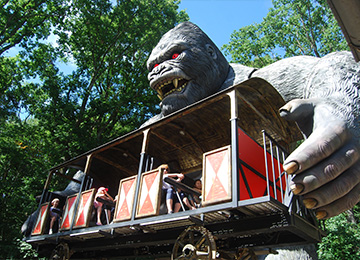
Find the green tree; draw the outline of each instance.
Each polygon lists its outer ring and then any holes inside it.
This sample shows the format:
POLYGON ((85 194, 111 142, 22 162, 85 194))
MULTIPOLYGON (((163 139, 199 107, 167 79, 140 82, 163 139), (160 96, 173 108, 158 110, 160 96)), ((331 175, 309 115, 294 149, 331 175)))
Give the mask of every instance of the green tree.
POLYGON ((22 83, 23 76, 20 72, 18 66, 18 57, 0 57, 0 117, 0 124, 4 124, 7 119, 13 116, 15 116, 21 107, 20 104, 23 96, 22 94, 23 92, 21 87, 22 83))
POLYGON ((255 67, 262 67, 280 59, 300 55, 308 55, 320 57, 334 51, 347 50, 347 44, 335 19, 325 0, 273 0, 273 8, 270 8, 269 12, 260 24, 254 24, 241 28, 233 33, 231 36, 230 42, 222 47, 226 55, 230 55, 233 62, 255 67))
POLYGON ((19 45, 25 48, 27 47, 29 43, 43 39, 49 36, 51 25, 60 18, 62 18, 66 9, 66 5, 62 5, 64 1, 60 0, 0 0, 0 55, 11 48, 19 45))
MULTIPOLYGON (((340 215, 326 221, 326 230, 328 234, 322 241, 319 245, 318 253, 320 260, 346 259, 353 260, 360 259, 360 224, 355 221, 349 221, 348 217, 348 213, 344 213, 340 215)), ((355 214, 355 219, 359 219, 360 215, 358 205, 354 210, 355 214)))
POLYGON ((0 214, 0 239, 1 243, 0 252, 0 258, 6 259, 11 256, 20 259, 21 255, 17 252, 16 248, 19 242, 15 238, 21 238, 20 229, 28 214, 37 208, 34 198, 41 192, 44 182, 42 181, 46 175, 46 171, 49 166, 47 156, 42 150, 42 140, 44 137, 38 127, 38 123, 34 120, 30 120, 25 124, 14 122, 6 122, 6 125, 1 127, 0 138, 0 205, 1 209, 0 214))
POLYGON ((21 122, 19 117, 25 101, 28 95, 25 80, 33 75, 27 74, 20 55, 13 57, 5 56, 11 48, 18 47, 26 51, 47 38, 50 33, 51 25, 54 21, 61 18, 64 14, 64 9, 61 1, 40 0, 36 1, 28 0, 4 0, 0 2, 1 7, 0 12, 0 195, 0 205, 1 209, 0 216, 0 258, 8 258, 12 256, 18 259, 22 257, 16 248, 21 244, 19 240, 21 237, 20 228, 27 216, 36 206, 34 198, 43 185, 44 171, 49 166, 46 155, 41 152, 43 137, 38 130, 36 121, 21 122))
POLYGON ((31 92, 27 101, 29 112, 44 124, 51 134, 49 141, 58 145, 56 152, 63 155, 67 159, 138 127, 148 118, 157 112, 158 99, 148 86, 147 73, 145 64, 149 54, 161 35, 180 21, 188 17, 182 13, 177 15, 178 1, 171 1, 155 0, 151 1, 139 0, 119 1, 115 4, 108 0, 98 1, 76 0, 67 11, 66 18, 60 23, 55 25, 54 33, 58 38, 56 47, 44 44, 25 54, 25 58, 29 61, 27 65, 31 72, 39 77, 42 83, 31 86, 31 92), (60 59, 67 61, 71 60, 77 67, 71 74, 65 75, 59 72, 57 61, 60 59))
POLYGON ((11 116, 16 116, 16 114, 21 108, 21 101, 25 93, 21 88, 22 82, 25 76, 19 68, 18 59, 13 57, 9 58, 4 56, 11 48, 18 47, 26 49, 33 48, 35 44, 47 38, 51 31, 51 24, 62 19, 65 13, 65 7, 62 0, 0 0, 0 78, 0 124, 4 120, 11 116))

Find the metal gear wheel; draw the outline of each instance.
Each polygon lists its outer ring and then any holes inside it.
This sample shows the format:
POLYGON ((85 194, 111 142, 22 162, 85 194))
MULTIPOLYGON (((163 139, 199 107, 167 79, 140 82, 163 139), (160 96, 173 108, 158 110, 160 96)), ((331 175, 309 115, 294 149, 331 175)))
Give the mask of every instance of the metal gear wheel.
POLYGON ((208 260, 216 259, 216 255, 217 255, 215 239, 209 230, 201 226, 191 226, 184 230, 177 239, 174 245, 171 260, 197 260, 199 259, 208 260))

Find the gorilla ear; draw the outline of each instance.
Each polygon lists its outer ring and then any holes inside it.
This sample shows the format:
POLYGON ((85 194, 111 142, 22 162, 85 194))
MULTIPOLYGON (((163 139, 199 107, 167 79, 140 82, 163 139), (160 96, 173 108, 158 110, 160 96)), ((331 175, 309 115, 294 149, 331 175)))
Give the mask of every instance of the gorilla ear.
POLYGON ((207 53, 214 59, 218 58, 217 57, 216 52, 214 48, 211 44, 207 44, 205 45, 207 53))

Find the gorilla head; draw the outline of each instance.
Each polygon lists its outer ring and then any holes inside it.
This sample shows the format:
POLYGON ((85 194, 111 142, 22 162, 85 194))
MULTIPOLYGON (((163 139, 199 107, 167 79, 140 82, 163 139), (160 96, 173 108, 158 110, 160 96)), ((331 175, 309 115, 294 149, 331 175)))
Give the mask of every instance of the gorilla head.
POLYGON ((157 45, 153 50, 147 62, 147 67, 149 71, 148 78, 150 82, 150 86, 157 91, 161 100, 161 114, 166 115, 202 99, 218 91, 228 74, 229 65, 225 58, 216 46, 200 28, 190 22, 185 22, 178 25, 163 36, 157 45))

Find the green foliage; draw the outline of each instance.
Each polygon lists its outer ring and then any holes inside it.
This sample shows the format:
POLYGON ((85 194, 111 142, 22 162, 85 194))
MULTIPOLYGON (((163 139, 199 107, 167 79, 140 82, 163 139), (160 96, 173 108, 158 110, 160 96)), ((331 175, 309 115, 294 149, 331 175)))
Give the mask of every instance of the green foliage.
POLYGON ((54 34, 58 36, 57 47, 43 44, 39 45, 31 52, 22 53, 27 60, 26 67, 30 74, 35 74, 41 80, 41 84, 32 85, 28 98, 24 103, 28 106, 29 112, 46 125, 45 127, 49 132, 49 141, 59 146, 56 152, 63 155, 67 159, 138 127, 146 120, 154 114, 158 112, 157 107, 158 100, 155 94, 149 89, 145 64, 148 56, 162 34, 171 28, 178 22, 185 17, 183 13, 177 17, 177 1, 145 1, 139 0, 119 1, 114 6, 111 1, 99 1, 77 0, 67 10, 65 19, 55 25, 54 34), (58 71, 57 63, 59 59, 66 61, 72 60, 78 67, 70 75, 64 75, 58 71))
POLYGON ((348 49, 347 44, 337 23, 332 13, 325 0, 273 0, 273 6, 267 15, 260 24, 254 24, 241 28, 232 34, 229 44, 225 44, 222 48, 226 55, 230 55, 232 62, 254 67, 263 67, 280 59, 300 55, 308 55, 321 57, 331 52, 348 49))
POLYGON ((30 41, 44 39, 49 36, 52 23, 60 18, 64 15, 65 6, 61 0, 0 0, 0 26, 1 30, 0 35, 0 55, 11 48, 19 44, 23 47, 27 47, 30 41))
POLYGON ((17 57, 0 57, 0 93, 0 124, 4 123, 6 119, 12 116, 16 116, 17 111, 20 109, 20 102, 23 96, 23 92, 21 87, 21 83, 23 78, 18 66, 19 60, 17 57))
MULTIPOLYGON (((326 221, 326 227, 328 234, 322 241, 319 245, 318 253, 320 260, 346 259, 353 260, 360 259, 360 224, 350 222, 347 217, 347 213, 343 213, 326 221)), ((355 219, 359 220, 359 207, 356 207, 355 219)))
POLYGON ((20 248, 20 253, 22 254, 24 259, 33 259, 38 257, 38 255, 36 251, 31 247, 31 245, 19 239, 16 240, 16 241, 18 244, 19 250, 20 248))
POLYGON ((1 243, 0 252, 0 256, 6 258, 11 256, 19 259, 21 255, 13 248, 19 246, 15 242, 15 238, 21 238, 20 228, 29 213, 36 209, 35 196, 41 193, 43 182, 42 180, 49 166, 46 153, 44 153, 42 143, 43 136, 38 130, 37 122, 31 120, 27 123, 7 122, 0 126, 0 204, 1 208, 0 215, 0 239, 1 243))
MULTIPOLYGON (((29 249, 27 244, 20 242, 20 226, 37 206, 35 196, 41 194, 49 168, 118 136, 133 130, 157 112, 158 99, 148 86, 147 73, 145 63, 150 52, 162 35, 177 23, 189 19, 185 12, 177 12, 179 0, 129 0, 125 1, 101 0, 97 1, 89 0, 0 0, 0 91, 0 220, 0 258, 12 259, 29 258, 36 258, 36 254, 29 249), (8 51, 15 47, 19 52, 16 57, 8 57, 8 51), (70 73, 64 73, 62 69, 67 66, 73 68, 70 73)), ((54 178, 53 190, 65 188, 63 183, 54 178)))

